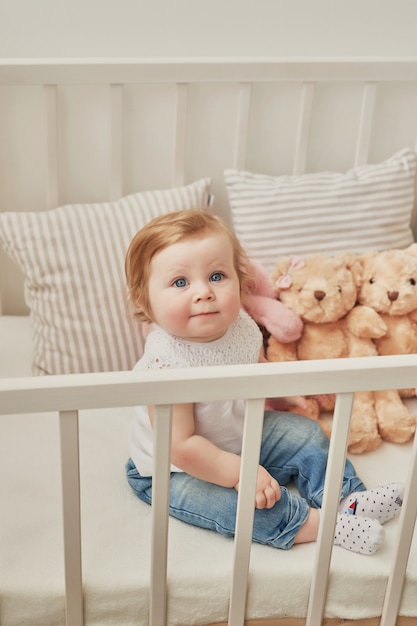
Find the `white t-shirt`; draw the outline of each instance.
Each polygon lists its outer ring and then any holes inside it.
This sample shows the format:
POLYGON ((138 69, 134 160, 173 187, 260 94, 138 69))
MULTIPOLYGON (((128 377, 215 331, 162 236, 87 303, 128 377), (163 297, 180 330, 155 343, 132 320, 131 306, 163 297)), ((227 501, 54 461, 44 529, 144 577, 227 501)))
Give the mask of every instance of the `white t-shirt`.
MULTIPOLYGON (((262 341, 262 335, 257 325, 246 312, 241 311, 237 320, 229 328, 223 337, 213 342, 205 343, 186 341, 171 335, 156 325, 147 337, 144 354, 133 370, 195 367, 221 365, 245 364, 258 362, 262 341)), ((243 400, 200 403, 194 404, 195 433, 205 437, 222 449, 238 454, 241 450, 245 404, 243 400)), ((129 453, 141 476, 152 476, 153 434, 146 405, 134 408, 134 415, 129 434, 129 453)), ((171 471, 183 471, 172 464, 171 471)))

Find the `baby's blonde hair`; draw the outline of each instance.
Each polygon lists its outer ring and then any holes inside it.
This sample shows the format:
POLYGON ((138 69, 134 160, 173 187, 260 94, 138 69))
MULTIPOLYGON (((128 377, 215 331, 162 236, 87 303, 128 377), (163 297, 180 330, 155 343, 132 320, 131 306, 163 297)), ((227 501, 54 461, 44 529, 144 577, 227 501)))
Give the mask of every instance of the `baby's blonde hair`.
POLYGON ((201 209, 195 210, 179 210, 157 217, 137 232, 131 242, 126 255, 125 264, 125 270, 128 290, 135 317, 141 321, 152 321, 152 312, 149 300, 148 289, 151 262, 154 255, 171 245, 189 238, 197 237, 209 233, 226 233, 232 247, 234 264, 239 280, 241 293, 245 293, 251 290, 254 280, 249 269, 249 260, 239 241, 233 233, 220 219, 201 209))

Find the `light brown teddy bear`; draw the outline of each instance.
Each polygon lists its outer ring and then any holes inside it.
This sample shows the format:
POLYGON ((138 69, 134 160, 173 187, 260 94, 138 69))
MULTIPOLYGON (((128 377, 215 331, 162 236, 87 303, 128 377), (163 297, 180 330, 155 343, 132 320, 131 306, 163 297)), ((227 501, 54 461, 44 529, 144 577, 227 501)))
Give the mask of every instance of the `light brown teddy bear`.
MULTIPOLYGON (((283 344, 271 336, 268 343, 267 356, 269 361, 305 360, 365 356, 373 356, 378 354, 372 338, 384 336, 387 328, 380 317, 372 308, 364 306, 355 306, 357 298, 357 285, 351 268, 356 256, 348 254, 334 257, 316 254, 302 258, 291 256, 279 260, 272 275, 280 301, 297 314, 305 323, 300 339, 291 343, 283 344)), ((360 453, 376 449, 381 444, 372 392, 359 392, 355 394, 349 441, 349 452, 360 453)))
MULTIPOLYGON (((358 291, 358 302, 374 309, 381 317, 387 327, 387 334, 374 340, 379 355, 408 354, 417 353, 417 244, 413 244, 405 250, 393 249, 380 252, 370 252, 359 256, 353 270, 360 283, 358 291)), ((405 443, 414 435, 417 419, 402 402, 401 397, 408 397, 416 395, 416 389, 405 390, 380 392, 375 392, 375 400, 380 432, 383 439, 398 443, 405 443)))

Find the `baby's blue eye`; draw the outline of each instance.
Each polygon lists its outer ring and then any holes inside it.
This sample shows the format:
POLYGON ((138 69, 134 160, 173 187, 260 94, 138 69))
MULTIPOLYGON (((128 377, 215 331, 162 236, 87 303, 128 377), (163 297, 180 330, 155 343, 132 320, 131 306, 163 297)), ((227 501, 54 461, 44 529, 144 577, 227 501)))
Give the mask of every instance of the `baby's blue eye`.
POLYGON ((180 279, 176 279, 173 284, 176 288, 177 287, 181 288, 186 286, 187 284, 187 283, 186 279, 182 278, 178 278, 180 279))
POLYGON ((220 272, 216 272, 211 275, 210 280, 213 282, 219 282, 222 280, 223 276, 224 275, 220 272))

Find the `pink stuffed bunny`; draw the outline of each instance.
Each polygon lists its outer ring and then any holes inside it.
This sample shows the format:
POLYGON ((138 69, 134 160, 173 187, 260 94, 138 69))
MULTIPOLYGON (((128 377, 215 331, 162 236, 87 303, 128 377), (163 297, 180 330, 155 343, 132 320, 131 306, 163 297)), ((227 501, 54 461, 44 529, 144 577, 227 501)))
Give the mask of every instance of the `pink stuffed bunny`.
POLYGON ((244 294, 242 303, 243 307, 252 318, 260 325, 264 327, 273 336, 281 342, 286 343, 298 340, 302 333, 303 327, 303 323, 298 315, 293 312, 278 300, 269 276, 265 268, 258 262, 251 260, 251 266, 257 279, 255 289, 249 294, 244 294))

